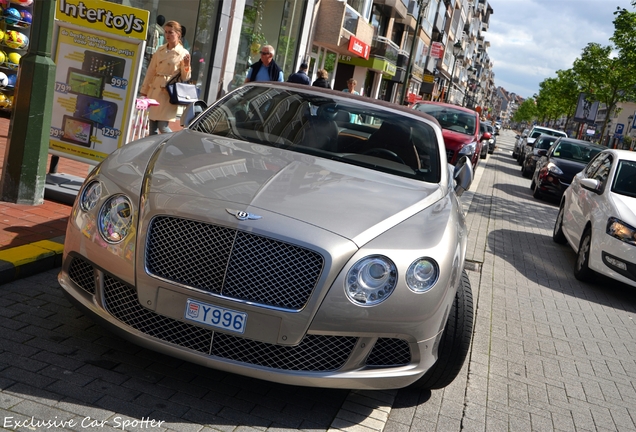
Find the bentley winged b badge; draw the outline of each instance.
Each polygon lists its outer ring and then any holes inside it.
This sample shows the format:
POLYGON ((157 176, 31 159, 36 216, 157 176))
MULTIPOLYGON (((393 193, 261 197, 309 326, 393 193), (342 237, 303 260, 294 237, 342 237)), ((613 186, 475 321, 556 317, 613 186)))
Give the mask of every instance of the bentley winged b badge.
POLYGON ((239 210, 229 209, 226 208, 226 210, 229 214, 234 215, 237 219, 241 221, 248 220, 257 220, 262 218, 262 216, 257 215, 244 211, 239 210))

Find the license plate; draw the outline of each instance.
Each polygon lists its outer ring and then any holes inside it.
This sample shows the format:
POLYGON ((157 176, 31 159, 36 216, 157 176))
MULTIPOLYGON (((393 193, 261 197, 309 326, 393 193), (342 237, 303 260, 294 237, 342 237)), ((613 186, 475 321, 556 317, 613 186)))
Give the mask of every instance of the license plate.
POLYGON ((247 314, 245 313, 223 308, 188 298, 184 316, 187 320, 229 331, 244 334, 247 318, 247 314))

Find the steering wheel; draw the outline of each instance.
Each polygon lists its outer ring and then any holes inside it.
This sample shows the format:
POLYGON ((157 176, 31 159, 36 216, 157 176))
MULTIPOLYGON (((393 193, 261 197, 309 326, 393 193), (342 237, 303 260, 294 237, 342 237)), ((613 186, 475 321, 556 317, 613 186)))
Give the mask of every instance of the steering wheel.
POLYGON ((384 148, 373 148, 361 153, 364 155, 378 156, 386 159, 401 163, 406 165, 403 159, 394 152, 384 148))

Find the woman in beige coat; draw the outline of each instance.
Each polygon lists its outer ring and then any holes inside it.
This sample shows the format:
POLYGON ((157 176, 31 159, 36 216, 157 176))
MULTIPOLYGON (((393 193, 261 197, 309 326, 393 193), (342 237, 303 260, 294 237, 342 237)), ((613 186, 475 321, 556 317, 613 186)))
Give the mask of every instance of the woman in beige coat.
POLYGON ((168 125, 170 121, 174 121, 176 117, 178 106, 170 104, 169 95, 165 87, 169 80, 179 72, 181 73, 181 80, 186 81, 190 79, 190 55, 181 42, 182 29, 180 24, 175 21, 167 21, 164 26, 166 44, 159 47, 152 57, 140 91, 141 95, 158 101, 160 105, 149 107, 150 131, 151 136, 158 133, 168 133, 172 132, 168 125))

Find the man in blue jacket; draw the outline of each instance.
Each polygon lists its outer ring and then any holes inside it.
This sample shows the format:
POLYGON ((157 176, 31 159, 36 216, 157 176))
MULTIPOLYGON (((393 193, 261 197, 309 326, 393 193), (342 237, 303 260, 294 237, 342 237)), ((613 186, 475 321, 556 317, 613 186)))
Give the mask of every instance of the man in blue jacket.
POLYGON ((266 45, 261 47, 260 56, 260 60, 252 64, 249 69, 245 82, 260 81, 277 81, 282 82, 284 81, 283 72, 273 59, 275 51, 271 45, 266 45))

